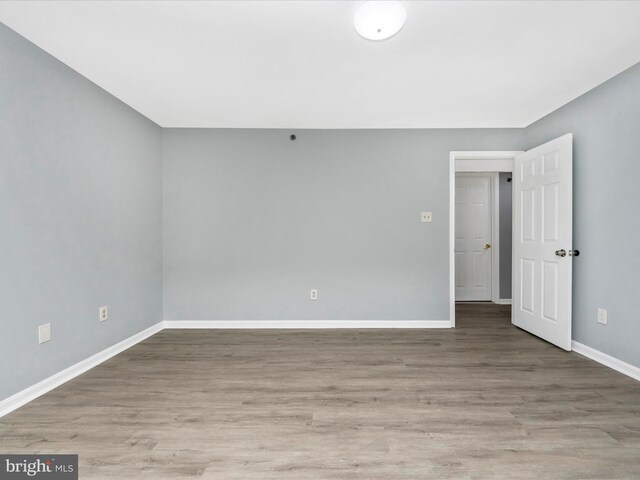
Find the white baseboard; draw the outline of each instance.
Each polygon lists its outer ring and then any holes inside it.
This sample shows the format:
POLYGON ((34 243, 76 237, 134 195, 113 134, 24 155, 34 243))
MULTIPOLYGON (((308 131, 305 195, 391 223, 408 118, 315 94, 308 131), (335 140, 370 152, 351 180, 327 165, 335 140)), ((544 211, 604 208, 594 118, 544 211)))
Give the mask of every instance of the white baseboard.
POLYGON ((623 361, 599 351, 593 348, 575 341, 572 341, 572 350, 577 353, 593 360, 619 372, 637 380, 640 381, 640 368, 627 363, 623 361))
POLYGON ((512 299, 498 299, 493 303, 500 305, 511 305, 512 303, 512 299))
POLYGON ((5 415, 70 380, 136 344, 160 331, 164 328, 162 321, 112 346, 33 385, 1 401, 0 402, 0 417, 5 415))
POLYGON ((451 328, 451 322, 447 320, 164 320, 164 328, 171 329, 343 329, 347 328, 354 329, 389 328, 451 328))

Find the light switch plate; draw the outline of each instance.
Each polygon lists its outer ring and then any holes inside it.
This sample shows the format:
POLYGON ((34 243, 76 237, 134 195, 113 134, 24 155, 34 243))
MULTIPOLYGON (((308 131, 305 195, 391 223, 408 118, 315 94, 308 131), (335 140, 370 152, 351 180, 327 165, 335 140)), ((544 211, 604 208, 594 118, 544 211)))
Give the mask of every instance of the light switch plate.
POLYGON ((52 324, 49 323, 41 325, 38 328, 38 338, 39 344, 41 344, 47 342, 51 340, 51 325, 52 324))
POLYGON ((421 212, 421 222, 426 223, 428 223, 432 222, 432 212, 421 212))
POLYGON ((598 308, 597 311, 597 319, 598 323, 605 325, 609 324, 608 323, 608 314, 607 310, 602 308, 598 308))

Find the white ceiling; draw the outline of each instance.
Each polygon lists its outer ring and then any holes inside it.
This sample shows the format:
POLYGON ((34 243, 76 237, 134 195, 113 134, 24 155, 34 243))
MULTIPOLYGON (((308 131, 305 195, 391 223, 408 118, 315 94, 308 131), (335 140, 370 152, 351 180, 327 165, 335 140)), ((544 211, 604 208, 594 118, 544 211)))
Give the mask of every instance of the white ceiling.
POLYGON ((353 26, 353 13, 362 2, 340 1, 123 1, 0 1, 0 20, 22 35, 154 121, 166 127, 349 128, 496 127, 524 127, 632 65, 640 61, 640 2, 589 1, 521 2, 446 1, 424 2, 404 1, 408 17, 403 31, 385 42, 371 42, 358 37, 353 26))

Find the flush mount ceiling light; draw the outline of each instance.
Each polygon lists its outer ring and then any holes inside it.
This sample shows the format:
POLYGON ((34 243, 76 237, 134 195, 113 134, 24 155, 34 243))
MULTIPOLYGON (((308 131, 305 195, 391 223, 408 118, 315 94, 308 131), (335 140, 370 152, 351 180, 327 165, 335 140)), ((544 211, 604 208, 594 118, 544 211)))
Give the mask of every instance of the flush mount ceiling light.
POLYGON ((369 1, 362 5, 356 13, 354 19, 354 25, 358 34, 367 39, 376 41, 383 40, 391 37, 400 31, 404 25, 406 18, 406 12, 404 7, 401 2, 397 1, 384 0, 382 1, 369 1))

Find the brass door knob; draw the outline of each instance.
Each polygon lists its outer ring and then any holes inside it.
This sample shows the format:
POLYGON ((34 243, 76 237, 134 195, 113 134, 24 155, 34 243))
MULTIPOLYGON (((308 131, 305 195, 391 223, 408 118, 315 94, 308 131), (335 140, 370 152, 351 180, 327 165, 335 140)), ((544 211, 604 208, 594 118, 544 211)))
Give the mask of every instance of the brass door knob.
POLYGON ((484 247, 484 250, 487 250, 491 248, 491 244, 487 243, 486 243, 484 247))

